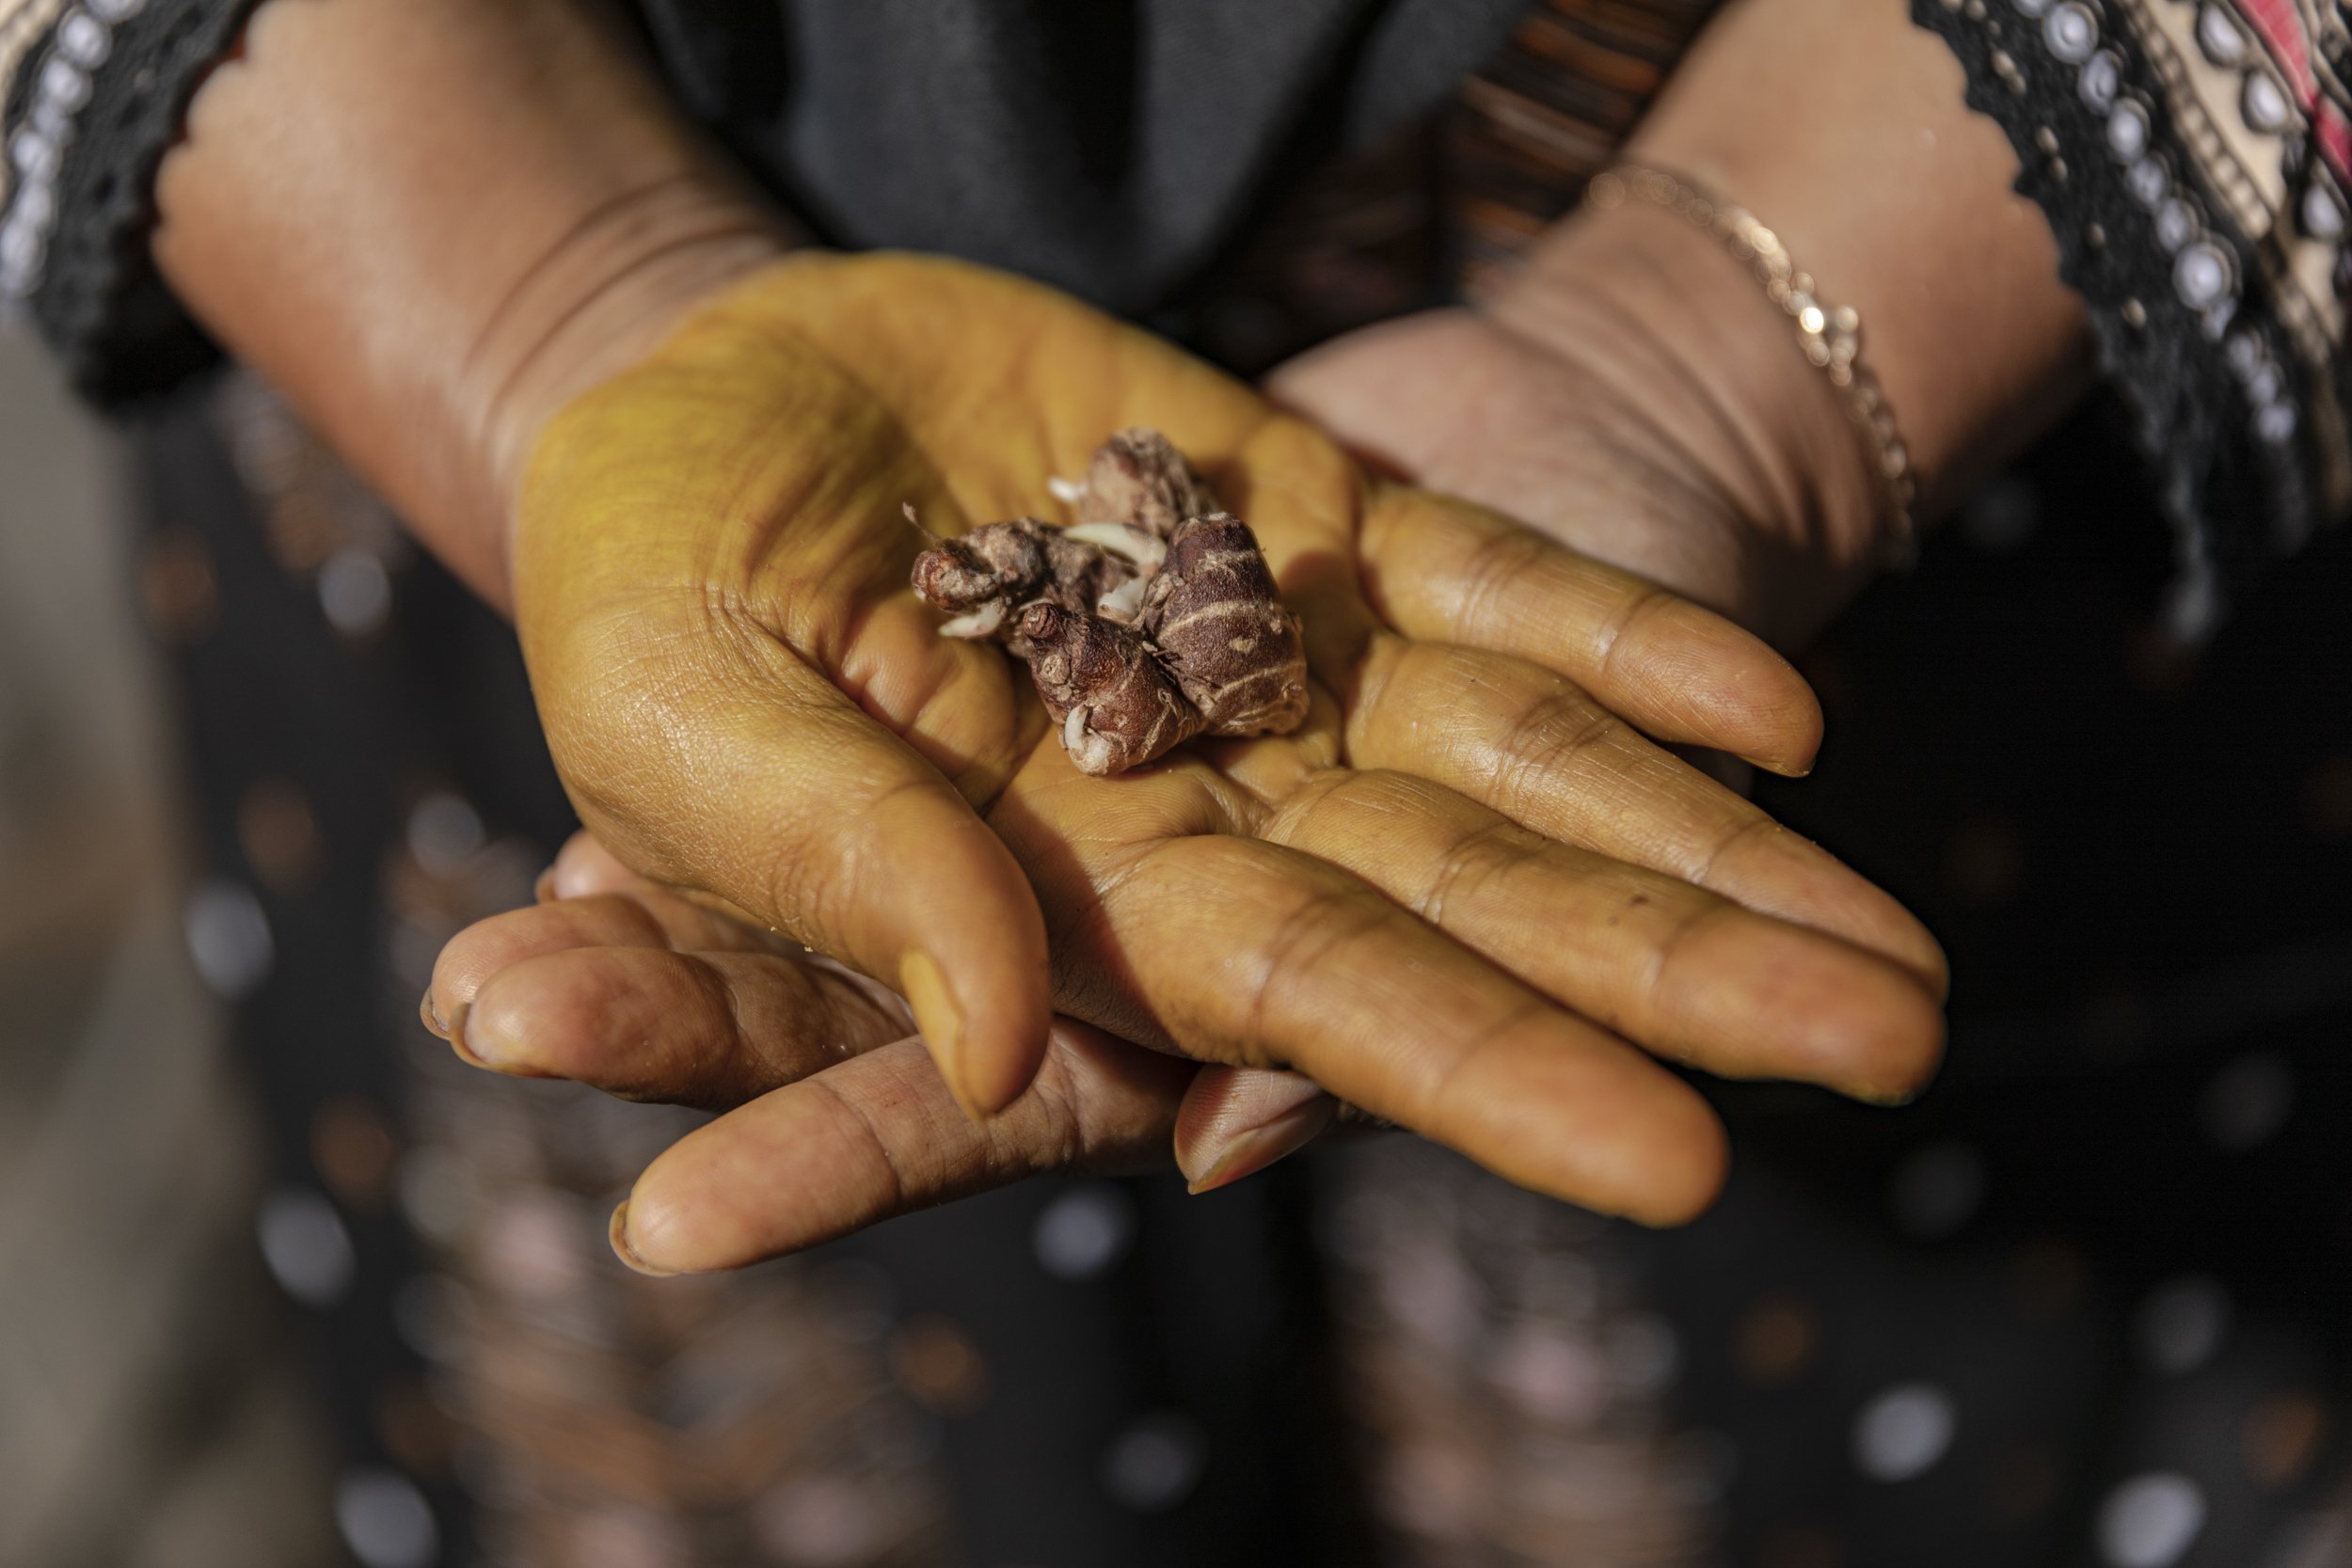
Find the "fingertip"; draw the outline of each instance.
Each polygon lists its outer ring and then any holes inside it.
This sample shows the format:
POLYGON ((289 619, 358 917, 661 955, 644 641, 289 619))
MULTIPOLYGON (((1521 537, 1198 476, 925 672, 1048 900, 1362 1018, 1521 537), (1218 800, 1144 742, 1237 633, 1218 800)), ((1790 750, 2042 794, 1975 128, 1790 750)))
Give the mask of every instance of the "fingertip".
MULTIPOLYGON (((986 1121, 1021 1098, 1044 1059, 1052 1016, 1052 987, 1043 915, 1025 874, 1007 845, 946 783, 928 769, 916 787, 894 789, 866 813, 856 832, 835 839, 826 850, 838 873, 817 879, 818 898, 803 900, 814 929, 795 934, 896 989, 905 1000, 926 1048, 956 1102, 974 1122, 986 1121)), ((791 868, 794 877, 812 879, 811 862, 804 858, 791 868)))
POLYGON ((686 1271, 657 1266, 646 1259, 635 1243, 631 1227, 632 1200, 625 1200, 613 1210, 609 1226, 609 1242, 615 1256, 628 1267, 639 1275, 656 1278, 675 1277, 686 1271))
POLYGON ((1769 727, 1771 732, 1753 754, 1742 753, 1743 760, 1777 776, 1797 781, 1811 776, 1825 736, 1826 720, 1815 692, 1798 676, 1794 688, 1781 694, 1769 727))
POLYGON ((1032 1010, 1014 974, 981 972, 979 985, 997 998, 997 1006, 984 1009, 970 1008, 942 964, 926 950, 912 949, 900 958, 897 979, 923 1041, 961 1109, 975 1124, 984 1124, 1014 1103, 1028 1089, 1044 1057, 1050 1016, 1044 997, 1036 998, 1034 1025, 1027 1017, 1032 1010))
POLYGON ((538 889, 541 902, 586 897, 608 893, 627 893, 638 883, 637 874, 621 861, 592 833, 583 830, 573 834, 560 849, 555 861, 542 876, 538 889))
POLYGON ((1330 1126, 1337 1113, 1337 1102, 1327 1096, 1320 1096, 1271 1121, 1250 1129, 1205 1151, 1205 1163, 1198 1175, 1185 1169, 1188 1195, 1200 1196, 1259 1173, 1308 1147, 1330 1126))
POLYGON ((533 1006, 529 1001, 519 1005, 501 991, 516 989, 532 993, 532 974, 529 963, 501 972, 481 987, 470 1001, 453 1013, 448 1039, 456 1054, 469 1065, 512 1077, 537 1078, 569 1075, 559 1069, 551 1072, 543 1063, 542 1038, 551 1031, 563 1035, 568 1022, 560 1007, 533 1006), (523 975, 520 988, 501 988, 498 982, 502 976, 523 975))
POLYGON ((1933 1083, 1945 1059, 1948 1025, 1941 1003, 1908 985, 1917 1001, 1911 1007, 1891 1009, 1883 1036, 1868 1049, 1870 1066, 1844 1088, 1849 1097, 1880 1106, 1901 1106, 1915 1101, 1933 1083))
POLYGON ((1690 1097, 1696 1114, 1684 1116, 1664 1157, 1654 1159, 1645 1179, 1628 1193, 1618 1211, 1625 1217, 1650 1228, 1671 1228, 1689 1224, 1704 1215, 1717 1201, 1728 1178, 1730 1152, 1728 1133, 1720 1118, 1693 1094, 1690 1097))
POLYGON ((1191 1193, 1197 1196, 1242 1180, 1305 1148, 1328 1127, 1337 1115, 1338 1102, 1304 1075, 1279 1070, 1213 1066, 1198 1071, 1179 1106, 1173 1136, 1175 1159, 1191 1193))
POLYGON ((1713 709, 1712 720, 1741 743, 1724 748, 1778 777, 1805 778, 1813 769, 1825 736, 1826 718, 1816 692, 1795 667, 1768 644, 1726 622, 1724 628, 1746 644, 1746 677, 1724 682, 1702 701, 1713 709))
POLYGON ((1780 776, 1804 776, 1814 765, 1826 729, 1819 699, 1801 673, 1772 645, 1724 615, 1659 592, 1642 600, 1638 614, 1611 648, 1596 693, 1662 740, 1702 745, 1724 751, 1780 776))

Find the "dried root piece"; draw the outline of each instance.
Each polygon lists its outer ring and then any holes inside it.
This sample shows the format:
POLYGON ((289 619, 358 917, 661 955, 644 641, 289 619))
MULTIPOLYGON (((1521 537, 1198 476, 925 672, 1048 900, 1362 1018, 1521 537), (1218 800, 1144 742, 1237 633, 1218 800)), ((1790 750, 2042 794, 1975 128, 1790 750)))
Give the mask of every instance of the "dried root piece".
POLYGON ((1282 603, 1253 533, 1242 520, 1221 513, 1183 522, 1170 542, 1165 564, 1147 588, 1141 627, 1184 693, 1216 736, 1243 736, 1289 732, 1302 721, 1309 706, 1305 659, 1298 620, 1282 603))
POLYGON ((1218 511, 1216 499, 1188 460, 1154 429, 1134 428, 1118 432, 1096 452, 1081 483, 1061 496, 1074 506, 1078 526, 1117 525, 1136 529, 1165 543, 1184 520, 1218 511))
POLYGON ((1080 521, 1065 531, 1028 517, 990 525, 955 539, 935 540, 915 562, 912 582, 920 598, 953 617, 940 628, 945 635, 998 641, 1027 664, 1073 759, 1088 774, 1109 774, 1149 762, 1195 735, 1242 736, 1289 732, 1302 722, 1309 703, 1298 619, 1283 606, 1257 541, 1246 523, 1221 511, 1193 467, 1156 431, 1120 431, 1097 452, 1081 483, 1052 482, 1057 496, 1073 505, 1080 521))
POLYGON ((1200 731, 1202 718, 1187 704, 1137 632, 1104 619, 1039 602, 1024 610, 1018 630, 1035 683, 1060 732, 1064 747, 1080 770, 1100 777, 1150 762, 1200 731))
POLYGON ((958 538, 942 540, 917 557, 911 580, 924 601, 955 616, 942 629, 944 635, 977 639, 1004 636, 1025 605, 1041 599, 1074 611, 1092 612, 1103 600, 1125 591, 1139 601, 1144 575, 1132 560, 1073 538, 1034 517, 980 527, 958 538))

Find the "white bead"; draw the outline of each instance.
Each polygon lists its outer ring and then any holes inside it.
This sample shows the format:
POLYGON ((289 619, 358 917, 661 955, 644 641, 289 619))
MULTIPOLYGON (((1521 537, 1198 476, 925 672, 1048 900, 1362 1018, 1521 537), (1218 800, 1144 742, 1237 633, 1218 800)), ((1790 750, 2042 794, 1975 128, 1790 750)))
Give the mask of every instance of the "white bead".
POLYGON ((44 232, 50 229, 56 214, 55 187, 50 182, 32 182, 24 186, 17 198, 11 214, 13 220, 26 224, 38 231, 44 232))
POLYGON ((2157 214, 2156 232, 2160 244, 2167 252, 2177 251, 2197 234, 2199 225, 2185 203, 2176 198, 2165 202, 2157 214))
POLYGON ((19 133, 10 145, 11 161, 24 178, 34 180, 55 178, 60 160, 58 151, 54 142, 33 131, 27 130, 19 133))
POLYGON ((111 51, 112 36, 106 25, 87 13, 78 11, 69 16, 60 25, 56 36, 58 51, 67 58, 85 69, 95 69, 106 59, 111 51))
POLYGON ((2098 26, 2093 13, 2079 0, 2066 0, 2050 11, 2043 23, 2042 34, 2045 46, 2059 59, 2071 64, 2077 64, 2089 58, 2098 45, 2098 26))
POLYGON ((2209 0, 2201 8, 2196 24, 2196 37, 2201 50, 2213 63, 2226 67, 2238 65, 2247 54, 2248 40, 2236 23, 2222 7, 2209 0))
POLYGON ((2315 238, 2331 241, 2342 237, 2345 225, 2345 214, 2341 201, 2325 184, 2315 182, 2305 192, 2300 207, 2301 222, 2306 232, 2315 238))
POLYGON ((2292 118, 2292 106, 2279 84, 2266 71, 2257 71, 2248 74, 2241 98, 2241 110, 2249 125, 2259 132, 2274 134, 2283 129, 2292 118))
POLYGON ((2083 66, 2078 80, 2078 92, 2084 103, 2096 112, 2106 113, 2114 103, 2122 81, 2122 61, 2116 51, 2104 49, 2094 54, 2083 66))
POLYGON ((73 130, 71 113, 64 105, 46 98, 37 100, 29 119, 31 127, 60 150, 71 143, 73 130))
POLYGON ((2173 282, 2178 296, 2191 308, 2201 309, 2223 297, 2231 290, 2232 271, 2230 261, 2217 245, 2210 242, 2202 242, 2184 249, 2177 258, 2173 271, 2173 282))
POLYGON ((91 95, 88 76, 66 60, 54 58, 45 65, 39 80, 39 89, 44 101, 58 105, 69 113, 83 106, 91 95))
POLYGON ((2281 444, 2292 438, 2296 426, 2296 412, 2292 404, 2281 403, 2265 406, 2255 418, 2255 430, 2260 438, 2273 444, 2281 444))
POLYGON ((12 272, 28 272, 40 264, 43 249, 41 236, 28 224, 13 214, 5 226, 0 226, 0 264, 12 272))
POLYGON ((2169 180, 2162 166, 2152 158, 2144 158, 2126 170, 2125 184, 2130 193, 2144 205, 2153 209, 2165 196, 2169 188, 2169 180))
POLYGON ((2106 130, 2106 139, 2111 152, 2120 160, 2127 163, 2139 157, 2146 148, 2152 127, 2147 110, 2135 101, 2124 100, 2117 103, 2109 116, 2106 130))

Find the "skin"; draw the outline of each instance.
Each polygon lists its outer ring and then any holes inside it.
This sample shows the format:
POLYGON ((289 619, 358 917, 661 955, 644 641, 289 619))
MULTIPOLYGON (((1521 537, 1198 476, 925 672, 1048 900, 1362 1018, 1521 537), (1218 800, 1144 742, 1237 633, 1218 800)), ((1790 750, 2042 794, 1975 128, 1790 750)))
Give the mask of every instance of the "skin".
POLYGON ((1635 730, 1770 752, 1812 706, 1777 656, 1730 624, 1461 503, 1368 480, 1326 436, 1174 348, 1041 287, 943 260, 803 254, 753 277, 693 319, 651 358, 570 404, 548 427, 523 492, 517 537, 518 620, 551 743, 589 828, 627 863, 783 916, 762 921, 898 988, 936 1048, 936 1005, 895 969, 909 923, 930 952, 996 937, 972 912, 977 894, 1037 900, 1056 1010, 1145 1046, 1235 1066, 1296 1068, 1365 1110, 1449 1143, 1518 1180, 1611 1211, 1675 1220, 1705 1205, 1721 1176, 1721 1132, 1695 1095, 1597 1020, 1650 1029, 1667 1051, 1738 1063, 1750 1051, 1872 1095, 1904 1093, 1930 1068, 1939 1042, 1933 943, 1884 895, 1635 730), (904 497, 948 532, 1016 510, 1087 460, 1101 431, 1151 419, 1248 515, 1307 636, 1316 710, 1295 735, 1207 745, 1113 779, 1078 774, 1015 666, 992 648, 946 637, 905 585, 919 535, 886 519, 904 497), (928 905, 914 872, 885 905, 862 895, 876 866, 952 845, 961 831, 1006 862, 995 888, 967 862, 928 905), (1722 944, 1719 975, 1665 958, 1717 949, 1651 906, 1697 891, 1783 917, 1722 944), (1822 1004, 1755 1022, 1756 989, 1784 955, 1749 963, 1765 927, 1790 942, 1822 1004), (1444 618, 1502 568, 1543 606, 1537 617, 1444 618), (1427 595, 1373 612, 1355 564, 1400 553, 1427 595), (1694 661, 1739 684, 1718 708, 1676 677, 1694 661), (1730 1005, 1652 1025, 1645 992, 1684 1009, 1720 989, 1730 1005), (1545 965, 1559 947, 1625 961, 1545 965))
MULTIPOLYGON (((1787 665, 1734 626, 1479 508, 1369 480, 1326 436, 1168 348, 1035 287, 946 262, 783 255, 791 236, 729 183, 614 46, 562 0, 276 0, 199 98, 160 186, 159 261, 208 326, 272 377, 486 597, 515 607, 559 760, 583 816, 655 897, 821 950, 903 993, 945 1079, 918 1089, 905 1047, 828 1022, 835 1066, 803 1082, 783 1004, 767 1010, 761 1059, 720 1093, 697 1063, 726 1044, 715 1014, 674 1011, 691 1037, 622 1072, 568 998, 608 961, 639 976, 715 939, 454 943, 433 1000, 485 1060, 563 1070, 646 1096, 747 1102, 647 1174, 619 1236, 658 1267, 724 1267, 822 1229, 783 1214, 698 1240, 692 1223, 774 1148, 726 1138, 832 1094, 885 1152, 928 1136, 943 1175, 891 1187, 903 1196, 1073 1160, 1129 1158, 1136 1130, 1200 1129, 1227 1176, 1235 1144, 1325 1114, 1287 1081, 1177 1065, 1193 1101, 1132 1045, 1053 1024, 1056 1009, 1152 1047, 1244 1069, 1293 1066, 1369 1110, 1460 1146, 1517 1180, 1656 1222, 1695 1213, 1721 1180, 1723 1134, 1689 1090, 1633 1046, 1733 1071, 1806 1076, 1882 1099, 1915 1089, 1940 1048, 1941 957, 1917 925, 1869 886, 1651 742, 1710 744, 1786 772, 1809 767, 1820 714, 1787 665), (1025 511, 1111 427, 1166 427, 1257 528, 1311 641, 1318 707, 1300 736, 1203 751, 1137 780, 1089 781, 1067 769, 994 654, 939 641, 902 587, 914 539, 894 520, 899 500, 956 523, 1025 511), (560 957, 565 981, 518 1011, 491 1007, 508 970, 560 957), (942 1099, 997 1116, 959 1142, 930 1117, 942 1099)), ((1483 483, 1474 442, 1417 461, 1391 419, 1290 378, 1278 390, 1389 464, 1533 518, 1618 514, 1604 546, 1684 525, 1723 492, 1800 583, 1855 480, 1816 413, 1735 422, 1737 463, 1685 451, 1653 495, 1596 458, 1581 485, 1483 483)), ((1558 248, 1484 327, 1528 355, 1520 389, 1559 399, 1578 291, 1606 277, 1637 302, 1640 268, 1558 248)), ((1740 323, 1718 277, 1722 352, 1735 368, 1765 361, 1753 293, 1740 323)), ((770 986, 791 954, 743 949, 706 1003, 770 986)), ((1757 568, 1742 535, 1724 577, 1675 577, 1732 610, 1757 568)), ((1677 430, 1675 377, 1653 375, 1652 424, 1677 430)), ((1699 247, 1651 224, 1649 244, 1706 276, 1699 247)), ((873 1217, 877 1202, 844 1176, 838 1212, 873 1217)), ((1800 0, 1754 0, 1732 18, 1802 10, 1800 0)), ((1643 356, 1608 369, 1638 401, 1643 356)), ((1405 356, 1449 374, 1464 356, 1405 356)))

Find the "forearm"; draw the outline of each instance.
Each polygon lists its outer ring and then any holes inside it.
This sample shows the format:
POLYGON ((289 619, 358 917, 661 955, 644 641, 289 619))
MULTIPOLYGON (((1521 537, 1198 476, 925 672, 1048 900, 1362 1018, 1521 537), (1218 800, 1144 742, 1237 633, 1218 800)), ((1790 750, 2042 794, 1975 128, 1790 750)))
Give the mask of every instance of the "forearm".
MULTIPOLYGON (((2079 301, 2058 280, 2057 251, 2041 213, 2010 189, 2017 166, 2001 131, 1965 107, 1961 70, 1941 41, 1911 24, 1904 0, 1735 0, 1700 40, 1627 150, 1629 156, 1682 173, 1745 207, 1774 230, 1826 299, 1857 309, 1864 324, 1863 360, 1879 379, 1919 481, 1926 517, 2040 427, 2080 390, 2088 369, 2088 332, 2079 301)), ((1677 378, 1745 513, 1786 543, 1810 550, 1849 587, 1867 574, 1884 513, 1866 446, 1826 378, 1802 359, 1791 325, 1716 241, 1672 214, 1633 204, 1571 218, 1538 245, 1525 271, 1486 303, 1493 316, 1539 341, 1610 331, 1596 317, 1638 322, 1638 340, 1620 351, 1644 362, 1639 374, 1677 378)))
POLYGON ((221 66, 194 100, 185 137, 161 169, 155 256, 172 288, 226 347, 268 376, 460 575, 495 603, 506 603, 508 499, 539 421, 567 396, 644 354, 693 297, 773 256, 784 243, 781 227, 731 182, 615 41, 575 0, 274 0, 256 14, 240 56, 221 66))

